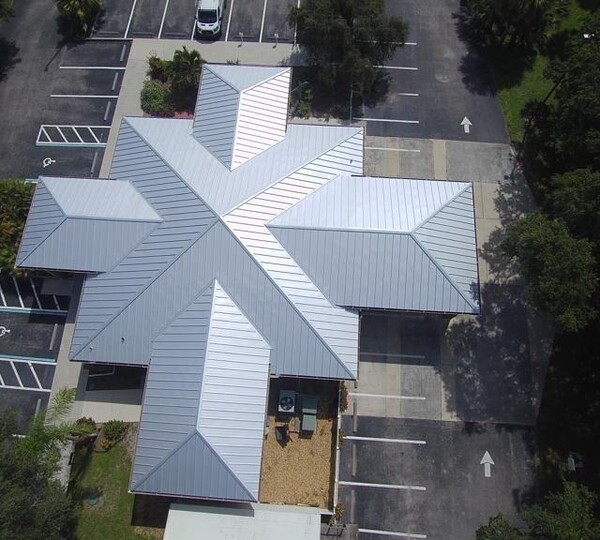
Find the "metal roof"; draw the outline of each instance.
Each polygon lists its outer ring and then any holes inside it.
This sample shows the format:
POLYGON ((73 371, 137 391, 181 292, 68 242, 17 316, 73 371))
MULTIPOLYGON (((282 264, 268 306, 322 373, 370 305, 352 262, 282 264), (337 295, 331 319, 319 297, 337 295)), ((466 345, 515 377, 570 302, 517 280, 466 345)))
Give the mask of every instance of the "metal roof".
MULTIPOLYGON (((280 143, 266 135, 233 171, 224 166, 217 153, 218 130, 203 139, 201 121, 217 122, 219 98, 200 88, 196 120, 124 118, 117 140, 109 182, 78 179, 51 192, 43 179, 36 190, 19 255, 21 263, 37 254, 36 265, 94 265, 104 261, 107 266, 86 275, 69 356, 79 361, 149 365, 132 485, 135 491, 254 501, 257 495, 267 374, 338 379, 356 378, 358 367, 358 311, 339 306, 384 307, 473 313, 476 304, 466 292, 476 278, 471 184, 356 178, 363 170, 363 130, 352 127, 289 125, 280 143), (221 413, 233 407, 242 409, 237 417, 221 413), (120 196, 112 198, 109 185, 117 186, 120 196), (213 99, 217 110, 201 109, 213 99), (71 213, 81 217, 69 218, 58 201, 71 213), (84 188, 93 184, 94 197, 84 188), (389 277, 401 273, 403 282, 389 277), (66 224, 61 236, 51 237, 66 224), (227 418, 238 418, 234 427, 227 418)), ((243 116, 239 105, 248 97, 248 110, 259 108, 266 95, 282 120, 287 114, 287 68, 204 67, 203 84, 215 77, 239 94, 236 123, 243 116), (286 99, 271 98, 274 91, 286 99)), ((243 118, 253 133, 262 133, 262 119, 249 114, 243 118)), ((228 139, 233 163, 239 132, 228 139)), ((227 107, 226 92, 220 98, 227 107)))
POLYGON ((207 65, 203 70, 193 124, 192 132, 195 138, 227 168, 233 170, 284 139, 287 122, 290 74, 290 68, 258 67, 226 65, 216 66, 207 65))
POLYGON ((390 178, 351 177, 340 175, 270 221, 267 227, 315 285, 335 304, 353 307, 479 313, 478 275, 472 187, 470 183, 390 178))
POLYGON ((31 211, 17 261, 18 265, 24 267, 90 272, 108 272, 135 247, 163 220, 129 182, 67 178, 45 178, 41 177, 36 188, 35 203, 31 211))
POLYGON ((155 340, 144 399, 140 428, 132 474, 132 490, 192 497, 225 498, 240 500, 257 500, 258 496, 269 368, 269 346, 216 280, 162 331, 155 340))

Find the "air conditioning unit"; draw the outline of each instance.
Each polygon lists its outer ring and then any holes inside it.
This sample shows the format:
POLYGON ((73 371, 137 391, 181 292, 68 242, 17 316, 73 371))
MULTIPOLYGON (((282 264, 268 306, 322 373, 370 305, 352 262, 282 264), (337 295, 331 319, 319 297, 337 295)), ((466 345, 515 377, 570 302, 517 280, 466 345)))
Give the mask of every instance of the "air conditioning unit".
POLYGON ((295 413, 296 397, 296 392, 289 390, 281 390, 279 395, 278 408, 278 413, 295 413))

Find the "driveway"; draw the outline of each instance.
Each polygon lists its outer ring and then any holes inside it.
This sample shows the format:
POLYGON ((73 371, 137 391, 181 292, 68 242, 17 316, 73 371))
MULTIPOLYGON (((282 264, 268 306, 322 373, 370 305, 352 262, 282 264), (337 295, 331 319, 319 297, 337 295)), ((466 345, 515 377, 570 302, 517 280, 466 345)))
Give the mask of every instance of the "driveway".
POLYGON ((382 68, 389 77, 390 87, 384 99, 375 105, 358 107, 358 116, 367 120, 367 134, 372 136, 454 140, 480 142, 503 143, 508 142, 505 125, 497 95, 489 90, 493 85, 491 73, 486 63, 470 52, 458 36, 455 16, 459 8, 459 0, 386 0, 387 14, 403 17, 410 24, 410 34, 406 45, 398 49, 393 57, 382 68), (461 124, 466 116, 470 124, 467 129, 461 124))

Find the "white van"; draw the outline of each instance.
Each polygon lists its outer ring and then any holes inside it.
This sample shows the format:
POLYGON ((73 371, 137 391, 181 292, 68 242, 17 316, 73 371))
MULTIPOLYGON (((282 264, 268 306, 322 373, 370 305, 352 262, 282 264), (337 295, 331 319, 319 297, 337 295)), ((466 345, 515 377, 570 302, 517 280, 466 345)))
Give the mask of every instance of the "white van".
POLYGON ((211 37, 219 35, 221 31, 221 24, 223 16, 224 6, 225 0, 197 0, 196 7, 196 32, 199 37, 211 37))

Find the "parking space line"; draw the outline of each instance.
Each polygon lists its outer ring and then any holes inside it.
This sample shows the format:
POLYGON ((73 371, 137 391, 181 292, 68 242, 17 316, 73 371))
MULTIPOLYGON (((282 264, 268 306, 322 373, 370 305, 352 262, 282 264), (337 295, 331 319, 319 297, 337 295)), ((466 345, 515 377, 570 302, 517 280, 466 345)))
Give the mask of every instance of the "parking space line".
POLYGON ((11 275, 13 283, 18 296, 19 301, 21 308, 24 308, 25 306, 19 289, 18 284, 15 277, 11 275))
POLYGON ((44 365, 52 364, 56 364, 56 359, 47 359, 43 358, 22 356, 5 355, 0 357, 0 361, 13 362, 28 363, 44 365))
POLYGON ((2 301, 3 306, 7 306, 6 297, 5 299, 4 293, 1 286, 0 287, 0 297, 2 301))
POLYGON ((127 38, 132 21, 137 1, 138 0, 134 0, 126 28, 124 36, 125 40, 127 38))
POLYGON ((33 291, 35 300, 38 307, 38 309, 42 309, 42 307, 37 291, 34 281, 30 278, 29 280, 33 291))
POLYGON ((411 120, 391 119, 373 118, 361 117, 357 117, 353 119, 355 120, 359 120, 377 122, 403 123, 408 124, 419 124, 419 120, 411 120))
POLYGON ((366 483, 366 482, 340 481, 339 480, 339 485, 343 485, 361 487, 377 488, 388 489, 400 490, 419 491, 426 491, 426 487, 422 486, 403 485, 393 484, 366 483))
POLYGON ((264 27, 266 14, 267 2, 269 0, 264 0, 263 10, 261 24, 259 39, 259 43, 262 42, 264 27))
POLYGON ((412 396, 392 395, 378 394, 368 393, 352 392, 347 393, 349 396, 364 397, 369 397, 385 399, 393 399, 408 400, 425 401, 427 397, 417 396, 412 396))
POLYGON ((425 539, 428 537, 424 534, 397 532, 387 531, 368 529, 358 528, 359 533, 379 535, 382 536, 387 536, 404 538, 425 539))
POLYGON ((19 375, 13 362, 11 361, 9 361, 10 366, 11 366, 14 373, 18 382, 21 387, 24 387, 23 383, 19 375))
POLYGON ((119 66, 66 66, 60 65, 59 69, 85 70, 125 70, 127 67, 119 66))
POLYGON ((373 67, 380 69, 404 70, 407 71, 418 71, 418 67, 406 66, 400 66, 380 65, 376 65, 373 67))
POLYGON ((67 312, 66 310, 58 309, 57 310, 51 309, 21 308, 22 307, 4 306, 0 306, 0 312, 24 313, 37 314, 46 314, 44 315, 53 314, 66 316, 67 312))
POLYGON ((39 388, 42 389, 43 387, 33 367, 31 362, 28 362, 28 365, 33 376, 39 388))
MULTIPOLYGON (((61 129, 61 127, 60 126, 56 126, 56 129, 60 135, 63 139, 63 142, 68 143, 68 140, 61 129)), ((64 127, 69 127, 67 126, 61 126, 64 127)))
POLYGON ((417 93, 413 93, 399 92, 395 95, 406 97, 419 97, 419 94, 417 93))
POLYGON ((115 90, 118 80, 119 73, 117 71, 114 76, 113 81, 111 88, 111 91, 115 91, 115 90))
POLYGON ((169 0, 166 0, 166 2, 162 17, 158 35, 158 39, 161 39, 162 32, 166 16, 167 11, 169 4, 169 0))
POLYGON ((372 150, 387 151, 404 152, 408 152, 419 153, 422 151, 419 149, 409 149, 399 148, 377 147, 370 147, 366 146, 364 150, 372 150))
POLYGON ((229 41, 228 40, 231 23, 232 16, 234 4, 234 0, 231 0, 231 4, 229 7, 229 13, 227 27, 225 38, 225 42, 229 41))
POLYGON ((80 98, 101 99, 117 99, 119 95, 96 95, 74 94, 51 94, 50 97, 53 98, 80 98))
POLYGON ((52 389, 48 389, 42 388, 40 389, 28 387, 22 387, 11 385, 7 385, 3 383, 4 382, 0 380, 1 384, 1 388, 13 390, 29 391, 36 392, 41 392, 50 393, 52 389))
POLYGON ((7 386, 4 383, 4 381, 1 375, 0 376, 0 386, 5 387, 3 386, 7 386))
POLYGON ((370 442, 376 442, 395 443, 408 444, 425 445, 427 441, 421 440, 401 439, 379 438, 375 437, 353 436, 345 436, 345 440, 352 440, 370 442))
POLYGON ((103 119, 105 121, 107 121, 112 103, 111 101, 107 101, 107 103, 103 119))

